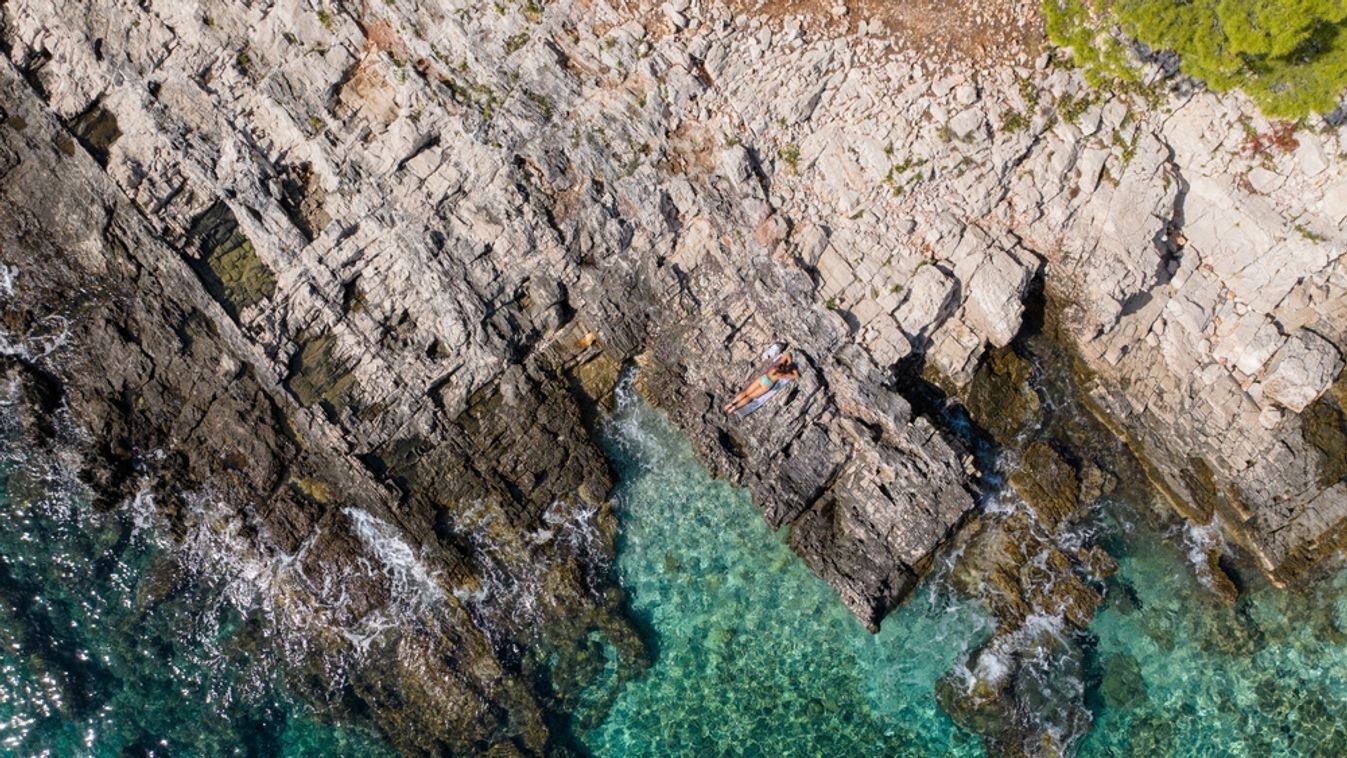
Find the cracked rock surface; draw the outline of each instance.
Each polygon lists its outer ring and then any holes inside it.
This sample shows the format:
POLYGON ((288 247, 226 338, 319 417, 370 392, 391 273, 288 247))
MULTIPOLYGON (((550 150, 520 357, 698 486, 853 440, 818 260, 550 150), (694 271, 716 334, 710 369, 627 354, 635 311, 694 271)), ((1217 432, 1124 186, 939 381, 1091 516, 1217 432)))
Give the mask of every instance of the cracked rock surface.
MULTIPOLYGON (((87 430, 86 477, 111 501, 151 483, 172 518, 193 517, 170 493, 190 486, 227 503, 254 536, 249 551, 292 553, 317 533, 306 569, 313 577, 362 555, 348 511, 358 507, 393 526, 435 570, 441 601, 433 631, 388 642, 396 659, 435 662, 402 669, 421 701, 400 704, 357 666, 355 693, 405 750, 473 752, 498 743, 535 753, 566 739, 543 724, 556 700, 509 651, 538 642, 566 646, 597 629, 636 671, 645 654, 606 575, 615 525, 606 502, 612 474, 587 430, 627 364, 639 366, 641 389, 685 431, 710 471, 747 488, 772 527, 790 526, 790 544, 870 629, 901 601, 977 505, 959 442, 914 410, 894 378, 915 366, 956 395, 1025 327, 1026 299, 1041 289, 1061 321, 1088 399, 1185 516, 1219 521, 1274 579, 1289 581, 1337 546, 1347 528, 1346 450, 1315 430, 1341 423, 1341 351, 1347 343, 1347 168, 1343 127, 1302 129, 1293 148, 1250 150, 1250 135, 1271 129, 1246 103, 1161 80, 1162 105, 1088 91, 1075 73, 1040 62, 949 72, 893 47, 882 35, 819 36, 792 18, 743 17, 700 1, 660 10, 567 1, 481 12, 446 4, 8 2, 1 9, 0 262, 19 273, 3 317, 9 335, 35 335, 53 314, 71 326, 66 349, 6 357, 60 396, 87 430), (776 340, 789 344, 803 377, 784 398, 740 422, 720 412, 776 340), (571 524, 584 539, 555 538, 556 524, 571 524), (513 588, 512 601, 482 590, 493 582, 513 588)), ((388 589, 369 576, 337 627, 389 605, 388 589)))

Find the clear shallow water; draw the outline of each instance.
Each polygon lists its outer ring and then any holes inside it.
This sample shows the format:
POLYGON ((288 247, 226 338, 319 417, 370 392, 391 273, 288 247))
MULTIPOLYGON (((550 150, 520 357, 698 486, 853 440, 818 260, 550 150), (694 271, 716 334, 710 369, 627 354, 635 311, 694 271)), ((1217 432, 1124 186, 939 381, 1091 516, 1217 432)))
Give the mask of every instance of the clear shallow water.
POLYGON ((1253 570, 1241 572, 1250 585, 1233 606, 1221 606, 1202 586, 1185 556, 1195 530, 1174 528, 1162 533, 1128 522, 1125 514, 1102 519, 1111 540, 1109 547, 1120 559, 1120 571, 1109 588, 1109 601, 1089 629, 1099 639, 1095 654, 1095 730, 1085 738, 1078 753, 1083 756, 1347 756, 1347 571, 1339 569, 1300 588, 1283 591, 1269 586, 1253 570))
POLYGON ((393 754, 376 735, 366 729, 326 723, 286 694, 265 625, 209 581, 179 581, 178 566, 135 517, 142 512, 130 507, 102 514, 92 508, 66 465, 29 454, 9 440, 0 443, 0 754, 22 756, 208 755, 381 756, 393 754))
POLYGON ((621 525, 616 571, 655 644, 656 661, 644 676, 626 685, 601 724, 581 738, 599 756, 740 755, 981 755, 979 738, 956 727, 938 707, 932 683, 958 662, 990 629, 979 608, 955 601, 933 581, 884 623, 880 635, 869 635, 842 606, 833 591, 809 570, 765 524, 745 493, 713 479, 694 460, 688 442, 659 412, 627 397, 609 424, 607 443, 621 477, 615 496, 621 525))
MULTIPOLYGON (((621 478, 616 494, 622 528, 615 570, 656 648, 656 662, 644 676, 626 685, 600 725, 581 736, 596 755, 980 755, 981 741, 948 720, 935 701, 934 684, 989 632, 980 609, 954 599, 937 574, 872 637, 847 614, 832 591, 808 570, 766 526, 744 492, 710 479, 693 458, 688 443, 660 413, 629 397, 609 422, 607 443, 621 478)), ((1085 662, 1070 661, 1069 677, 1084 669, 1080 688, 1096 728, 1075 747, 1079 756, 1347 756, 1347 571, 1318 580, 1309 592, 1284 592, 1268 587, 1249 571, 1247 591, 1236 605, 1222 608, 1201 584, 1186 554, 1195 532, 1164 524, 1170 516, 1140 504, 1112 503, 1093 525, 1121 566, 1108 588, 1108 602, 1086 634, 1085 662)))
MULTIPOLYGON (((616 496, 623 529, 615 571, 656 649, 654 666, 619 688, 609 710, 599 707, 619 684, 594 682, 589 711, 577 714, 576 723, 595 724, 578 735, 596 756, 683 755, 981 755, 981 740, 951 723, 935 703, 935 682, 988 634, 987 621, 977 607, 954 599, 937 574, 873 636, 863 631, 822 583, 766 527, 744 493, 712 479, 695 463, 686 440, 655 410, 629 399, 610 423, 606 442, 622 477, 616 496)), ((95 513, 66 468, 0 442, 0 755, 192 755, 383 756, 392 751, 364 726, 332 724, 286 693, 284 660, 272 651, 266 624, 225 588, 199 577, 185 583, 134 508, 95 513)), ((1083 689, 1096 728, 1076 746, 1081 756, 1337 756, 1347 754, 1347 571, 1329 575, 1302 591, 1275 591, 1249 572, 1246 592, 1234 607, 1220 607, 1202 587, 1185 553, 1194 531, 1163 525, 1139 506, 1114 503, 1095 525, 1122 568, 1108 586, 1108 600, 1088 632, 1083 689)))

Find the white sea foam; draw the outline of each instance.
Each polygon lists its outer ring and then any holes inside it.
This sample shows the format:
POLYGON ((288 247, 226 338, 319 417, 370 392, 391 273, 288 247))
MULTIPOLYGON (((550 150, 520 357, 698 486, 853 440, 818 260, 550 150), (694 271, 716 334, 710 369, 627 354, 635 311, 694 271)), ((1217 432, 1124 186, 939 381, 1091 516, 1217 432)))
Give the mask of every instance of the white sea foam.
POLYGON ((457 588, 454 595, 467 605, 488 634, 494 637, 506 622, 515 624, 537 620, 538 601, 542 593, 543 579, 550 563, 548 552, 537 548, 556 539, 556 528, 531 534, 533 560, 511 562, 508 551, 524 549, 522 545, 509 545, 502 543, 497 535, 505 532, 494 528, 500 516, 498 507, 484 500, 478 500, 455 519, 454 529, 467 538, 472 547, 474 564, 477 568, 479 584, 476 590, 457 588))
POLYGON ((959 665, 955 670, 963 679, 966 692, 971 693, 978 680, 994 684, 1001 682, 1012 670, 1012 661, 1018 658, 1021 662, 1037 659, 1049 664, 1055 659, 1057 646, 1066 643, 1066 624, 1062 615, 1038 611, 1029 615, 1016 630, 996 638, 976 655, 972 669, 959 665), (1045 640, 1056 644, 1044 645, 1045 640))
POLYGON ((595 568, 606 566, 607 558, 602 546, 602 540, 596 521, 598 513, 598 506, 575 500, 557 500, 552 503, 544 514, 544 521, 551 525, 556 542, 563 546, 568 553, 595 568))
POLYGON ((999 684, 1010 672, 1010 664, 998 646, 985 649, 978 654, 975 664, 967 683, 967 691, 971 692, 974 684, 978 681, 986 682, 992 684, 999 684))
POLYGON ((629 371, 622 376, 614 390, 615 404, 614 412, 606 422, 609 438, 646 472, 653 471, 668 454, 663 442, 650 431, 650 426, 643 422, 641 414, 645 407, 634 386, 635 373, 629 371))
POLYGON ((1098 536, 1098 526, 1093 522, 1087 519, 1073 524, 1063 524, 1057 529, 1056 541, 1059 548, 1068 554, 1073 554, 1089 545, 1094 543, 1098 536))
POLYGON ((395 527, 358 508, 347 508, 342 511, 351 519, 355 534, 366 548, 377 558, 390 582, 392 592, 396 600, 412 605, 433 604, 445 599, 438 572, 429 570, 413 549, 399 534, 395 527))
MULTIPOLYGON (((316 581, 304 570, 305 558, 319 538, 316 531, 292 552, 283 551, 265 530, 236 509, 208 493, 182 494, 186 528, 180 541, 167 543, 166 530, 156 528, 151 534, 174 555, 179 565, 195 583, 212 587, 220 602, 245 615, 256 614, 264 618, 269 649, 289 665, 312 659, 316 637, 334 632, 352 644, 348 654, 325 647, 320 656, 332 693, 344 684, 348 672, 395 623, 385 608, 353 618, 347 587, 354 581, 376 576, 380 572, 368 561, 356 561, 356 569, 328 567, 316 581)), ((218 613, 201 613, 204 628, 218 623, 218 613)), ((218 666, 229 666, 229 656, 214 650, 218 666)), ((259 671, 255 678, 259 691, 265 679, 265 671, 259 671)), ((211 651, 213 634, 202 633, 203 640, 211 651)), ((148 499, 136 498, 142 507, 151 505, 148 499)))
POLYGON ((159 513, 152 493, 146 486, 142 486, 133 497, 122 504, 122 510, 132 524, 132 537, 147 540, 166 548, 166 533, 162 526, 162 518, 159 513))
POLYGON ((0 264, 0 297, 10 298, 15 294, 19 273, 19 269, 16 267, 0 264))
POLYGON ((216 585, 223 601, 243 612, 259 613, 267 620, 271 636, 288 659, 295 660, 308 653, 315 632, 334 632, 352 644, 354 657, 326 655, 324 661, 336 688, 346 670, 393 630, 407 629, 409 620, 424 621, 424 611, 445 598, 436 574, 427 569, 392 526, 359 509, 346 509, 354 531, 370 555, 339 566, 329 566, 316 578, 305 570, 306 557, 320 538, 316 531, 292 552, 281 551, 262 526, 247 524, 246 516, 209 495, 195 494, 184 497, 188 507, 186 535, 172 549, 187 573, 216 585), (348 590, 352 583, 378 579, 388 582, 391 602, 387 605, 356 617, 348 590))
POLYGON ((26 346, 17 341, 7 330, 0 328, 0 355, 15 357, 27 358, 29 354, 26 346))
POLYGON ((1201 584, 1209 590, 1215 591, 1215 581, 1207 556, 1213 551, 1223 550, 1225 543, 1224 536, 1218 523, 1214 520, 1202 526, 1185 521, 1182 531, 1182 540, 1185 554, 1201 584))
POLYGON ((993 492, 985 498, 983 505, 983 513, 990 515, 1009 515, 1024 508, 1024 502, 1013 492, 1007 488, 993 492))
POLYGON ((488 499, 476 499, 453 518, 452 529, 470 545, 477 578, 476 586, 456 586, 452 593, 469 610, 477 624, 492 638, 497 638, 507 629, 526 630, 543 620, 542 610, 556 603, 555 593, 547 589, 549 575, 563 562, 576 561, 587 567, 586 576, 592 580, 605 574, 608 560, 597 524, 598 508, 570 497, 551 502, 542 515, 543 526, 516 539, 510 536, 514 531, 501 522, 506 518, 498 502, 488 499))

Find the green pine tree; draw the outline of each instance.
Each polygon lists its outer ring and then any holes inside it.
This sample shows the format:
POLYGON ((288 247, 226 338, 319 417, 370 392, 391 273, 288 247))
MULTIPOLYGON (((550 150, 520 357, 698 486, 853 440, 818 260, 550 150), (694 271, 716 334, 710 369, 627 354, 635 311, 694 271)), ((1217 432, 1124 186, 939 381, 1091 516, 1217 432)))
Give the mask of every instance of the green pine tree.
POLYGON ((1074 56, 1094 84, 1115 80, 1136 81, 1135 72, 1119 72, 1131 67, 1122 51, 1125 41, 1137 40, 1157 50, 1173 50, 1179 55, 1182 71, 1205 82, 1214 91, 1242 89, 1271 117, 1293 119, 1334 110, 1347 86, 1347 0, 1093 0, 1043 0, 1049 37, 1057 45, 1071 48, 1074 56))

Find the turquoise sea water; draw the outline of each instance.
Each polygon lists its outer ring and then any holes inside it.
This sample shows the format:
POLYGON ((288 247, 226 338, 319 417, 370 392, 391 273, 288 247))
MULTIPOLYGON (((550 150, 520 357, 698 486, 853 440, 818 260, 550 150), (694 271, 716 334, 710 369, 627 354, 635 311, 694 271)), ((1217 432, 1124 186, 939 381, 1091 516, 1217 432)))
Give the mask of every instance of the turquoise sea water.
POLYGON ((599 756, 682 755, 902 755, 916 750, 937 755, 978 755, 982 751, 977 737, 956 727, 938 707, 932 684, 989 632, 988 621, 977 607, 957 602, 934 580, 884 623, 880 635, 870 635, 843 607, 833 591, 788 550, 781 535, 771 532, 744 493, 713 479, 695 462, 688 443, 662 414, 627 394, 608 427, 607 444, 622 479, 615 495, 621 526, 616 572, 631 596, 632 610, 649 628, 656 652, 655 664, 643 677, 627 685, 601 725, 584 737, 591 750, 599 756))
POLYGON ((179 565, 137 519, 138 511, 130 506, 104 513, 95 510, 65 463, 7 439, 0 442, 0 756, 199 756, 238 755, 281 756, 392 755, 378 736, 364 727, 326 723, 286 693, 281 680, 284 672, 265 623, 203 574, 185 582, 179 565))
MULTIPOLYGON (((693 459, 689 445, 663 415, 628 395, 606 427, 606 443, 621 477, 616 497, 622 528, 615 571, 655 652, 653 667, 608 698, 613 682, 593 682, 591 704, 575 715, 583 744, 596 756, 699 755, 866 756, 982 755, 981 739, 953 724, 936 703, 934 683, 989 634, 989 622, 977 606, 954 596, 939 570, 871 636, 764 524, 745 493, 710 478, 693 459)), ((275 651, 266 621, 203 572, 187 580, 133 507, 98 513, 60 461, 9 442, 0 467, 0 755, 389 755, 385 742, 364 725, 333 723, 287 693, 284 657, 275 651)), ((1102 610, 1086 634, 1079 690, 1095 729, 1073 745, 1081 756, 1335 756, 1347 754, 1347 572, 1329 573, 1300 590, 1276 591, 1245 570, 1246 591, 1234 606, 1222 606, 1204 589, 1187 552, 1213 535, 1177 524, 1158 505, 1109 503, 1090 526, 1121 563, 1102 610)))
POLYGON ((1127 520, 1128 509, 1118 508, 1120 515, 1100 519, 1112 552, 1120 557, 1120 570, 1109 588, 1108 603, 1088 629, 1096 638, 1092 707, 1096 715, 1095 727, 1079 747, 1081 756, 1275 756, 1330 757, 1347 755, 1347 570, 1332 567, 1302 587, 1282 590, 1271 587, 1251 568, 1239 572, 1248 585, 1235 605, 1223 606, 1203 586, 1186 553, 1210 538, 1201 530, 1176 526, 1159 532, 1127 520))
MULTIPOLYGON (((935 702, 934 683, 987 634, 988 622, 979 609, 955 598, 937 570, 909 602, 884 621, 882 633, 871 637, 845 612, 831 590, 801 564, 765 525, 745 493, 711 479, 693 460, 688 443, 660 413, 629 396, 608 425, 608 446, 621 476, 617 499, 622 527, 616 573, 631 594, 633 611, 646 623, 658 656, 651 670, 625 688, 601 725, 584 736, 596 755, 928 756, 982 754, 981 740, 951 723, 935 702)), ((1080 756, 1347 756, 1347 571, 1322 577, 1303 593, 1269 588, 1250 571, 1244 596, 1232 607, 1221 606, 1205 588, 1186 553, 1212 535, 1180 525, 1159 505, 1112 502, 1103 505, 1091 528, 1121 563, 1108 588, 1108 602, 1084 637, 1085 661, 1063 662, 1066 677, 1084 671, 1076 689, 1095 722, 1093 732, 1073 745, 1080 756)))

